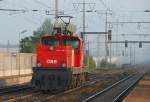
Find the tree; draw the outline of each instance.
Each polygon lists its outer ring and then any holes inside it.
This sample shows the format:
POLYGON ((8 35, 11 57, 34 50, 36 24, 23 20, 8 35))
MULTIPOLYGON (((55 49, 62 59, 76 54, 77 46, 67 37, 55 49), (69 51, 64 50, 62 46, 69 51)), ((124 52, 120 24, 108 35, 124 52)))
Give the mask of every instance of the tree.
POLYGON ((38 45, 40 41, 39 42, 40 37, 47 35, 51 35, 53 30, 53 24, 52 24, 50 19, 45 19, 45 20, 42 25, 38 28, 36 29, 38 30, 34 31, 33 35, 29 37, 24 37, 26 38, 21 39, 20 43, 19 47, 20 45, 20 52, 25 53, 35 53, 36 46, 38 45))
POLYGON ((51 35, 53 30, 53 25, 50 19, 46 18, 42 25, 37 29, 37 33, 38 32, 42 34, 44 33, 50 35, 51 35))
MULTIPOLYGON (((21 45, 19 45, 21 49, 20 48, 20 52, 25 53, 34 53, 37 45, 39 44, 39 40, 42 36, 51 35, 53 32, 53 25, 50 19, 47 18, 47 20, 46 18, 42 25, 38 28, 36 29, 38 30, 34 31, 33 35, 30 37, 26 37, 22 39, 21 38, 20 44, 21 45)), ((70 32, 74 33, 76 30, 76 26, 72 24, 69 24, 67 28, 68 33, 72 33, 70 32)), ((61 27, 62 31, 62 33, 63 33, 65 26, 66 25, 62 22, 58 22, 54 25, 60 27, 61 27)))
POLYGON ((106 67, 108 64, 108 62, 104 59, 102 59, 100 64, 102 68, 106 67))
POLYGON ((35 53, 36 49, 36 47, 39 43, 39 38, 37 38, 32 36, 30 37, 26 37, 23 39, 21 39, 20 46, 21 50, 20 48, 20 52, 25 53, 35 53))
POLYGON ((117 66, 118 65, 114 64, 108 62, 104 59, 102 59, 100 65, 101 63, 101 68, 117 68, 117 66))

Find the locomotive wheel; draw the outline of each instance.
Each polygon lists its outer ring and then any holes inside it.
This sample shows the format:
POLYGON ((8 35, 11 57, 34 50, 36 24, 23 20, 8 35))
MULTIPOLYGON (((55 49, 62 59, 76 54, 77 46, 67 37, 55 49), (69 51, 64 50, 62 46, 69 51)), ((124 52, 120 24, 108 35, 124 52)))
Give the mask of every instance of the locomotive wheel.
POLYGON ((79 74, 78 77, 79 81, 78 79, 78 83, 79 85, 78 84, 79 87, 82 86, 83 79, 83 75, 81 74, 79 74))
POLYGON ((77 75, 75 75, 74 78, 74 88, 76 88, 78 84, 77 78, 78 79, 77 75))
POLYGON ((76 88, 77 86, 77 75, 73 75, 72 77, 71 88, 76 88))
POLYGON ((71 82, 70 89, 74 88, 74 80, 72 76, 71 82))
POLYGON ((87 74, 85 73, 79 73, 81 74, 76 74, 72 75, 71 83, 69 87, 70 88, 74 88, 78 87, 83 86, 83 84, 87 79, 87 74))
POLYGON ((78 74, 78 87, 80 87, 82 83, 81 76, 82 75, 78 74))

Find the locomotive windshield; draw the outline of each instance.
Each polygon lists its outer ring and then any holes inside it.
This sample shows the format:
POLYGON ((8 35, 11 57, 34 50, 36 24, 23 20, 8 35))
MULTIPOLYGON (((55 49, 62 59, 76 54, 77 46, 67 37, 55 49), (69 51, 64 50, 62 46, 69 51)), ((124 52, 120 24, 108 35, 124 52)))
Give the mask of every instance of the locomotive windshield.
POLYGON ((73 48, 78 48, 79 46, 79 41, 77 40, 70 40, 66 39, 68 40, 64 39, 62 43, 63 43, 64 46, 69 45, 73 48))
POLYGON ((47 46, 58 46, 59 44, 59 40, 57 39, 47 39, 43 41, 43 44, 47 46))

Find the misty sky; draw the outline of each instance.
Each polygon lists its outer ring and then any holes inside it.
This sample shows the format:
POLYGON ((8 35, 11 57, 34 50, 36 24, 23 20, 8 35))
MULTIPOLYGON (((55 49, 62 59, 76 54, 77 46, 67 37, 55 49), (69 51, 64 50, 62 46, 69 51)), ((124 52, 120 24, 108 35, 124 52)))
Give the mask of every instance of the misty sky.
MULTIPOLYGON (((6 44, 8 40, 13 44, 18 44, 19 37, 19 33, 24 30, 27 30, 27 32, 21 35, 21 38, 32 35, 32 32, 38 28, 41 25, 45 18, 51 18, 52 21, 54 21, 54 16, 50 15, 46 15, 44 11, 49 10, 52 15, 54 12, 54 0, 4 0, 0 2, 0 8, 5 9, 18 9, 29 10, 29 12, 24 12, 26 13, 0 11, 0 44, 6 44), (37 9, 40 11, 36 12, 31 12, 32 9, 37 9)), ((105 16, 104 14, 106 9, 108 9, 112 10, 112 15, 108 15, 108 21, 139 21, 137 22, 144 21, 150 21, 150 12, 145 14, 144 10, 150 10, 150 0, 85 0, 88 3, 95 3, 95 5, 86 5, 86 10, 91 10, 96 11, 98 12, 94 12, 86 13, 86 31, 105 31, 105 16)), ((143 44, 143 48, 141 49, 138 48, 138 44, 131 44, 130 43, 129 48, 125 49, 123 45, 112 44, 112 56, 118 56, 123 60, 128 61, 123 63, 135 62, 134 61, 135 58, 139 64, 141 62, 149 62, 150 58, 149 54, 150 46, 149 44, 143 44), (125 52, 125 57, 122 57, 122 52, 125 52), (145 58, 141 60, 142 57, 145 58), (136 53, 136 55, 133 54, 136 53)), ((135 37, 129 36, 123 36, 120 34, 150 34, 150 24, 121 24, 117 26, 112 24, 111 28, 113 33, 113 40, 144 40, 148 41, 150 40, 150 36, 133 36, 135 37)), ((83 30, 82 29, 82 5, 73 5, 73 3, 81 3, 83 0, 59 0, 59 11, 64 11, 64 13, 74 17, 72 21, 73 23, 77 25, 77 33, 78 33, 83 30)), ((95 35, 91 35, 87 37, 89 38, 87 39, 91 41, 90 45, 91 53, 95 55, 96 57, 97 53, 97 44, 96 46, 97 36, 95 35)), ((103 56, 105 51, 104 48, 104 36, 99 36, 100 45, 99 49, 99 56, 103 56)))
MULTIPOLYGON (((32 35, 32 32, 38 28, 44 20, 45 18, 49 18, 53 19, 54 16, 51 16, 45 15, 45 10, 50 10, 52 14, 53 12, 54 14, 54 0, 4 0, 0 2, 0 8, 11 9, 23 9, 28 10, 35 9, 42 10, 38 12, 28 12, 24 13, 12 12, 0 11, 0 28, 1 26, 0 33, 0 39, 1 37, 0 43, 7 43, 7 40, 10 40, 11 43, 17 43, 19 38, 19 32, 20 32, 25 29, 29 32, 24 33, 26 34, 21 35, 21 37, 32 35), (19 14, 14 14, 17 13, 19 14)), ((134 21, 135 20, 144 21, 148 21, 150 16, 150 14, 143 13, 144 10, 150 9, 150 5, 149 7, 150 1, 148 0, 86 0, 86 2, 95 3, 97 4, 93 5, 86 5, 86 9, 88 10, 106 10, 106 7, 112 10, 113 12, 112 18, 113 16, 114 20, 118 19, 121 20, 130 20, 134 21)), ((78 32, 82 30, 81 28, 82 26, 82 13, 80 12, 82 9, 82 5, 75 5, 74 7, 72 3, 75 3, 82 2, 82 0, 59 0, 59 11, 63 11, 67 14, 74 16, 73 22, 78 26, 78 32)), ((104 29, 104 21, 105 16, 101 14, 100 15, 101 11, 94 13, 86 13, 86 25, 88 26, 87 31, 103 31, 104 29)))

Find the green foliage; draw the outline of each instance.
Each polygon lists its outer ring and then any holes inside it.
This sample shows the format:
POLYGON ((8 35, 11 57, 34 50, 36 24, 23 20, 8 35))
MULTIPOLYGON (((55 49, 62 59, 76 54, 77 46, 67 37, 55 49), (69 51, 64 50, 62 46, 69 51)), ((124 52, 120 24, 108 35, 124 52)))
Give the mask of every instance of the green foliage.
POLYGON ((21 39, 20 46, 21 50, 20 48, 20 52, 25 53, 35 53, 36 49, 36 47, 39 43, 39 38, 37 38, 30 36, 32 37, 26 37, 23 39, 21 39))
POLYGON ((100 63, 102 69, 103 68, 116 68, 117 66, 118 65, 107 62, 105 59, 102 59, 100 63))
POLYGON ((94 71, 96 69, 96 65, 95 61, 92 56, 85 56, 84 59, 84 64, 88 67, 89 64, 89 69, 88 70, 90 71, 94 71))
MULTIPOLYGON (((22 39, 21 39, 20 43, 19 47, 20 45, 20 52, 25 53, 35 53, 36 46, 39 44, 39 40, 42 36, 51 35, 53 31, 53 25, 50 19, 46 18, 48 19, 45 19, 45 20, 41 26, 35 31, 34 30, 34 34, 30 37, 26 37, 22 39)), ((69 29, 73 30, 72 29, 75 31, 75 30, 74 26, 76 25, 70 24, 69 29)), ((58 25, 61 25, 61 28, 64 28, 65 24, 61 23, 63 22, 58 22, 58 25)), ((67 33, 71 33, 69 30, 67 33)))
POLYGON ((39 39, 43 36, 52 34, 53 26, 53 24, 52 24, 50 19, 46 19, 41 26, 41 27, 38 28, 31 37, 26 37, 22 39, 21 39, 20 43, 19 47, 20 45, 20 52, 23 53, 35 53, 36 48, 39 43, 40 43, 39 39))
POLYGON ((104 59, 102 59, 100 63, 101 67, 106 67, 108 64, 108 62, 104 59))

